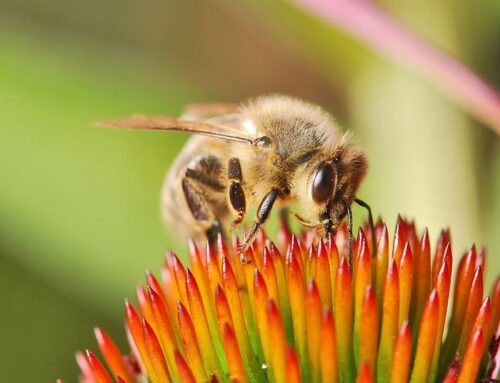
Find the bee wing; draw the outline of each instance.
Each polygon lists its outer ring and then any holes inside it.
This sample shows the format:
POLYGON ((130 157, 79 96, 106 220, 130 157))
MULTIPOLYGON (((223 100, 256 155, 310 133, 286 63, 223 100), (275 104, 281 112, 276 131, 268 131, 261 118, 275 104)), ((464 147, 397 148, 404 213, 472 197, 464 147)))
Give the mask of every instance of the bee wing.
POLYGON ((195 118, 203 118, 220 116, 227 115, 231 115, 239 113, 240 105, 235 103, 194 103, 187 106, 184 111, 183 116, 187 116, 195 118))
POLYGON ((191 120, 159 115, 155 116, 135 115, 130 117, 119 119, 98 121, 95 125, 99 127, 147 130, 176 131, 204 135, 217 138, 254 144, 259 138, 250 131, 245 130, 241 124, 229 123, 226 124, 217 120, 191 120))

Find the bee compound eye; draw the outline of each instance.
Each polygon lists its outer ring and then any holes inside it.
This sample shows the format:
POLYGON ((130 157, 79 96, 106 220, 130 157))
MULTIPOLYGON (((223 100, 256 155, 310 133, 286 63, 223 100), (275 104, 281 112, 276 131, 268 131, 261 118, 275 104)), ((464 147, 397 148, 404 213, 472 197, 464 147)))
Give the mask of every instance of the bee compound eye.
POLYGON ((323 163, 318 167, 314 176, 312 187, 312 196, 315 202, 322 203, 328 200, 332 196, 334 187, 334 171, 333 166, 329 163, 323 163))

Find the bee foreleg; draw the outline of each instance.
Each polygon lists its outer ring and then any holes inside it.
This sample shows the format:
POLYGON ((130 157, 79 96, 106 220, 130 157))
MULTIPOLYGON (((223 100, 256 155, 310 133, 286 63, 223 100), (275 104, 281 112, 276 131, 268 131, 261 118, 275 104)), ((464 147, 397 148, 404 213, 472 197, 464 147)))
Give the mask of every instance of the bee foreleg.
POLYGON ((377 250, 376 246, 375 227, 372 213, 371 208, 368 203, 358 198, 355 198, 354 201, 359 205, 367 209, 368 213, 368 217, 372 238, 372 257, 376 257, 375 256, 377 250))
POLYGON ((250 230, 247 234, 241 246, 240 251, 240 256, 242 263, 248 263, 245 253, 255 237, 261 225, 265 223, 269 216, 275 201, 278 196, 278 190, 274 188, 266 194, 266 195, 260 203, 254 221, 250 230))
POLYGON ((352 275, 352 269, 353 247, 353 223, 351 207, 348 202, 345 202, 345 207, 347 216, 348 238, 348 265, 352 275))
POLYGON ((239 159, 235 158, 230 158, 228 165, 228 178, 231 182, 229 189, 229 200, 231 208, 237 213, 236 217, 232 224, 233 229, 237 225, 243 221, 246 211, 246 198, 241 184, 242 180, 242 174, 241 167, 239 159))

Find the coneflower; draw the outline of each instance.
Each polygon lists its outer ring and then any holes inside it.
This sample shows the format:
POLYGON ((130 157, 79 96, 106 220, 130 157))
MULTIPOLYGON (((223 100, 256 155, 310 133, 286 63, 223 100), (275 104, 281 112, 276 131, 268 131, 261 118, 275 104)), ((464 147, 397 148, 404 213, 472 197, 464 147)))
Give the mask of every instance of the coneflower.
POLYGON ((371 229, 360 229, 353 243, 353 266, 351 272, 347 258, 347 230, 342 226, 336 235, 322 240, 309 231, 294 237, 286 223, 281 224, 276 245, 261 234, 248 251, 249 264, 241 264, 236 254, 237 240, 230 249, 221 240, 215 249, 208 247, 203 251, 190 242, 188 268, 174 254, 168 251, 160 279, 146 272, 146 286, 137 286, 137 306, 125 301, 126 331, 131 350, 124 356, 106 333, 100 327, 95 330, 98 345, 109 371, 91 351, 76 354, 83 383, 132 382, 376 382, 472 382, 482 379, 489 381, 498 378, 500 299, 500 279, 496 280, 490 295, 484 299, 483 278, 486 258, 484 249, 478 252, 474 246, 461 258, 455 273, 455 289, 451 293, 452 255, 449 231, 441 231, 433 256, 427 230, 419 237, 414 223, 398 218, 391 248, 387 227, 381 220, 375 225, 376 248, 372 250, 371 229))

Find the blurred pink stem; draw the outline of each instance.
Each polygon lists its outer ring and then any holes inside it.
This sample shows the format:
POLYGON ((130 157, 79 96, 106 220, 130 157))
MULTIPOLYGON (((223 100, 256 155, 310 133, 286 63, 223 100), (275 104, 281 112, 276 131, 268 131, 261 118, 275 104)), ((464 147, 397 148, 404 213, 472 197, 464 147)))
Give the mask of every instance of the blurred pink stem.
POLYGON ((500 135, 500 94, 465 66, 418 37, 392 17, 370 1, 362 0, 291 0, 301 7, 347 32, 365 43, 376 51, 395 60, 412 67, 424 74, 441 87, 454 99, 474 116, 500 135))

